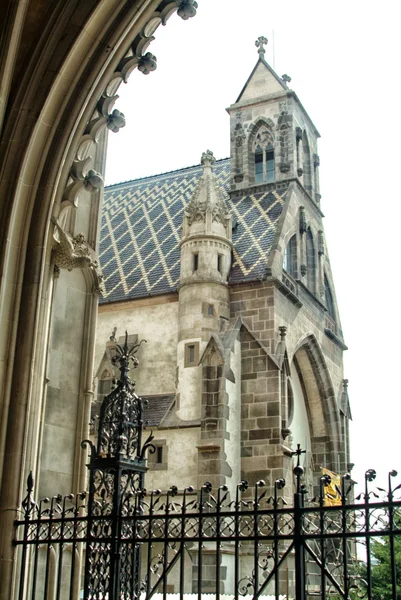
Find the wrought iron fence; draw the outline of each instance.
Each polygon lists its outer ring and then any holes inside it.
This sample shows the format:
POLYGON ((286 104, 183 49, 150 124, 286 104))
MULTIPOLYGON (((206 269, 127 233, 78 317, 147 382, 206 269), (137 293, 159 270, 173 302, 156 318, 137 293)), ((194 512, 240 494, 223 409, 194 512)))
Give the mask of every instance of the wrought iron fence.
POLYGON ((24 516, 17 524, 18 536, 16 543, 21 549, 20 598, 77 599, 83 588, 85 598, 140 598, 148 600, 156 594, 178 593, 181 600, 187 593, 223 595, 228 594, 236 599, 249 594, 255 598, 266 596, 303 599, 309 597, 366 598, 377 600, 372 591, 371 543, 376 539, 388 539, 389 583, 393 591, 393 598, 397 598, 397 584, 395 538, 401 534, 400 500, 395 500, 390 481, 387 500, 378 502, 368 484, 374 474, 367 473, 365 493, 355 503, 347 504, 347 477, 343 477, 343 487, 340 505, 327 506, 324 490, 328 477, 321 477, 321 496, 304 505, 301 474, 297 473, 298 490, 294 495, 294 506, 285 506, 280 494, 285 482, 276 481, 274 496, 269 497, 264 482, 257 483, 252 499, 248 495, 245 480, 238 485, 235 499, 230 500, 227 488, 223 486, 215 493, 207 483, 197 494, 191 487, 180 491, 174 487, 164 493, 159 490, 147 493, 140 489, 133 491, 118 516, 89 511, 87 494, 46 499, 37 504, 32 499, 32 479, 28 484, 28 495, 23 504, 24 516), (360 541, 365 545, 364 556, 356 556, 360 541))
POLYGON ((329 505, 326 488, 330 483, 330 476, 322 475, 317 498, 308 499, 303 482, 303 469, 300 465, 301 448, 297 447, 294 480, 287 486, 295 489, 291 505, 286 503, 286 484, 283 479, 277 480, 271 493, 263 481, 259 481, 251 490, 245 480, 238 484, 233 496, 225 485, 214 491, 208 482, 199 490, 189 487, 183 490, 173 486, 166 492, 144 490, 145 450, 153 450, 151 437, 142 444, 142 405, 128 376, 128 365, 135 357, 135 349, 128 350, 127 340, 116 358, 120 365, 121 377, 116 389, 103 401, 97 445, 90 442, 89 491, 78 495, 56 496, 35 502, 33 495, 33 477, 28 477, 27 494, 21 505, 21 519, 16 521, 16 544, 20 568, 18 586, 19 600, 136 600, 164 599, 184 600, 188 594, 196 594, 199 600, 209 593, 217 600, 248 598, 298 599, 320 598, 380 600, 375 591, 375 565, 372 559, 377 543, 387 551, 389 599, 401 597, 397 589, 397 546, 401 539, 401 501, 398 497, 401 485, 391 485, 396 472, 390 472, 384 499, 380 500, 374 487, 375 471, 365 473, 365 491, 354 500, 350 475, 344 475, 329 505), (363 543, 363 554, 358 550, 363 543))

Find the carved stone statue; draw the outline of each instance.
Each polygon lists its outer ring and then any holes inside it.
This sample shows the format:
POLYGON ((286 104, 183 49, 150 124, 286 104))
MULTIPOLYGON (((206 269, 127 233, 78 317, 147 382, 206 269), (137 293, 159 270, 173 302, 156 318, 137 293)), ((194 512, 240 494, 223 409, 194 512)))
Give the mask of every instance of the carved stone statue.
POLYGON ((55 238, 56 244, 53 248, 52 253, 52 261, 58 269, 67 269, 69 272, 76 268, 98 268, 98 263, 91 258, 89 252, 89 246, 83 234, 79 234, 74 238, 68 233, 63 230, 55 217, 52 218, 55 228, 55 238))

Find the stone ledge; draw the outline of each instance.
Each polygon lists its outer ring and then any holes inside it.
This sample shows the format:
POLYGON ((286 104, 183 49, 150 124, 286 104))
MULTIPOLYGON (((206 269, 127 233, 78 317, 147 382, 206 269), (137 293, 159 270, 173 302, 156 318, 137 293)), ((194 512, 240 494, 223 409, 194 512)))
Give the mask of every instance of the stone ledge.
POLYGON ((278 289, 284 296, 288 298, 289 301, 299 308, 300 308, 304 305, 303 304, 295 293, 282 281, 276 278, 273 280, 275 284, 278 289))
POLYGON ((338 346, 343 350, 348 350, 348 348, 340 338, 333 332, 329 329, 325 328, 324 331, 327 336, 328 337, 338 346))
POLYGON ((217 443, 211 444, 197 445, 196 448, 201 452, 217 452, 221 451, 222 448, 220 444, 217 443))

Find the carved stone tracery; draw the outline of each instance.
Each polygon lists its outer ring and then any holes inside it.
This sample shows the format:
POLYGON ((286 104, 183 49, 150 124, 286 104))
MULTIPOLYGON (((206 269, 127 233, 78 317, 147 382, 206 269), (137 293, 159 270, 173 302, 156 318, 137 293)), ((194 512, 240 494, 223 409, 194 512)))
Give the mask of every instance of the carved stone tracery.
POLYGON ((242 181, 243 177, 243 148, 246 137, 243 126, 240 122, 237 122, 231 137, 231 141, 234 143, 235 163, 235 173, 234 178, 236 182, 242 181))
MULTIPOLYGON (((94 169, 94 158, 96 154, 96 146, 101 138, 101 135, 106 129, 115 133, 125 126, 125 115, 117 109, 113 109, 114 104, 118 98, 116 92, 122 81, 126 82, 132 71, 136 68, 145 75, 156 69, 157 64, 156 57, 146 50, 150 43, 155 39, 153 34, 161 23, 165 25, 175 11, 184 20, 195 16, 198 5, 196 0, 162 0, 155 12, 151 14, 141 31, 132 42, 126 55, 122 58, 110 79, 97 103, 95 111, 89 120, 77 147, 70 169, 63 195, 63 200, 57 215, 60 219, 56 223, 55 237, 64 237, 64 244, 62 250, 60 243, 53 249, 52 256, 57 268, 75 268, 79 265, 83 268, 95 268, 95 262, 89 256, 89 250, 94 253, 85 239, 85 246, 79 245, 71 233, 74 220, 71 216, 78 207, 78 198, 80 193, 84 191, 95 193, 100 192, 103 185, 103 176, 94 169), (69 214, 68 220, 64 220, 65 214, 69 214), (63 223, 64 229, 60 224, 61 214, 63 223)), ((97 287, 101 288, 101 274, 98 278, 100 283, 97 287)))
POLYGON ((290 138, 290 133, 292 126, 292 115, 288 111, 287 106, 283 106, 277 122, 277 128, 278 132, 277 136, 279 145, 279 166, 280 172, 285 173, 289 172, 291 167, 289 160, 290 138))

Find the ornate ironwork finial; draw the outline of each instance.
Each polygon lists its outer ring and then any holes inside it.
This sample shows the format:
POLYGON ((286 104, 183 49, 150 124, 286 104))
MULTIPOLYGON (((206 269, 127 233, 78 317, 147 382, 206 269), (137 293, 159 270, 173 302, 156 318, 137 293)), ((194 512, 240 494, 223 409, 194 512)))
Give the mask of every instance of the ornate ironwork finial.
POLYGON ((143 411, 142 400, 135 394, 135 382, 130 380, 128 374, 132 363, 136 368, 139 363, 136 354, 144 339, 130 347, 128 341, 128 333, 126 331, 124 345, 116 344, 116 354, 112 359, 113 364, 118 365, 120 374, 116 387, 103 401, 100 413, 97 449, 94 452, 94 458, 116 458, 120 457, 126 460, 143 460, 142 438, 143 418, 143 411))
POLYGON ((282 75, 282 80, 285 84, 287 86, 291 81, 291 77, 289 75, 285 74, 282 75))
POLYGON ((123 346, 117 344, 116 347, 117 354, 112 358, 112 362, 114 365, 118 364, 120 371, 120 376, 119 383, 122 383, 128 380, 128 373, 130 368, 131 361, 135 369, 139 365, 139 361, 135 355, 143 342, 147 343, 146 340, 141 340, 138 344, 134 344, 129 348, 128 341, 128 333, 126 330, 125 335, 125 341, 123 346))
POLYGON ((285 326, 280 326, 279 329, 281 340, 282 341, 284 341, 285 337, 286 337, 287 327, 285 326))
POLYGON ((22 500, 22 506, 25 514, 25 518, 29 519, 31 514, 33 510, 36 506, 36 504, 33 498, 32 494, 34 486, 34 480, 33 475, 31 470, 27 478, 27 493, 26 497, 22 500))
POLYGON ((297 489, 298 494, 301 490, 301 479, 304 473, 304 469, 300 464, 300 460, 301 454, 306 454, 306 450, 302 450, 300 444, 298 443, 295 451, 292 452, 292 456, 296 456, 297 458, 297 463, 293 470, 293 472, 296 478, 297 488, 297 489))
POLYGON ((116 341, 116 337, 117 327, 114 327, 111 335, 109 339, 109 340, 114 342, 116 341))
POLYGON ((265 49, 264 46, 267 45, 268 41, 266 37, 262 36, 260 36, 255 42, 255 44, 258 49, 258 54, 262 57, 263 57, 265 53, 265 49))
POLYGON ((305 454, 306 452, 306 450, 302 450, 300 445, 298 442, 296 450, 292 452, 292 456, 297 456, 297 465, 295 466, 300 466, 300 458, 301 454, 305 454))

